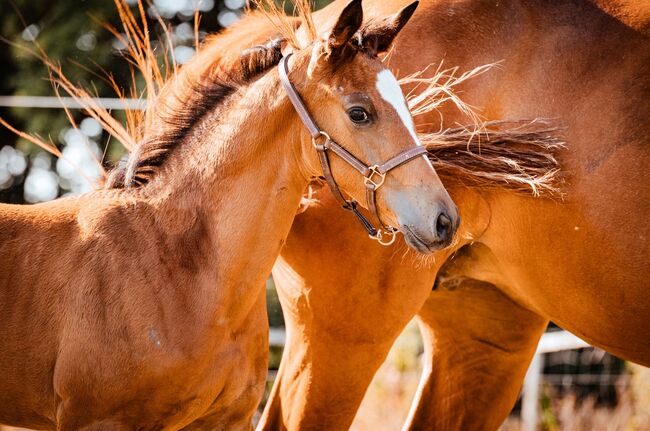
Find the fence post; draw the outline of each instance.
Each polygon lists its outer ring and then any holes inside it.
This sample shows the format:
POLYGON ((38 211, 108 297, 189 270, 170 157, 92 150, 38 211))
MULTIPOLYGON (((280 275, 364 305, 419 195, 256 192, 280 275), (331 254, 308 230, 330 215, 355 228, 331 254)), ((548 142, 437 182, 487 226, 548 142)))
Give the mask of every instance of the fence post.
POLYGON ((521 431, 536 431, 538 426, 539 406, 539 392, 541 376, 543 364, 543 358, 542 353, 538 351, 534 356, 526 375, 523 386, 521 414, 522 424, 521 431))

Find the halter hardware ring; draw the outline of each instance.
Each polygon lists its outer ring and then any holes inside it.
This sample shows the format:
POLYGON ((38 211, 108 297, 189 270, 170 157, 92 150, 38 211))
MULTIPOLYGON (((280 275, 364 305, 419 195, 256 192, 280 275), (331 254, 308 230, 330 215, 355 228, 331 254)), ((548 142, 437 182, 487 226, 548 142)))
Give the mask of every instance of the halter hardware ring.
POLYGON ((319 147, 317 143, 316 144, 316 139, 323 137, 327 140, 331 141, 331 137, 325 132, 321 130, 319 131, 319 135, 315 137, 312 137, 312 144, 318 151, 319 147))
POLYGON ((379 188, 384 183, 385 179, 386 173, 380 173, 378 165, 374 165, 369 167, 369 173, 364 177, 364 181, 365 185, 373 185, 375 190, 379 188), (379 181, 377 182, 373 179, 376 174, 379 178, 379 181))
POLYGON ((378 229, 376 236, 369 235, 370 238, 376 240, 380 244, 384 246, 389 246, 393 244, 397 237, 397 233, 400 231, 390 228, 393 230, 386 230, 378 229), (383 240, 383 234, 390 235, 390 238, 386 241, 383 240))

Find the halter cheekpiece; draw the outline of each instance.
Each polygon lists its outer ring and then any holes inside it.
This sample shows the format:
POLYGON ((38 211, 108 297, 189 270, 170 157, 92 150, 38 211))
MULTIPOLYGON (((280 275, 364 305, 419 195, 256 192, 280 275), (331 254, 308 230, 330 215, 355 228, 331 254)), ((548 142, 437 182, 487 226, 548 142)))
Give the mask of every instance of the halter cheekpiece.
POLYGON ((354 214, 366 230, 370 238, 377 240, 381 245, 389 245, 393 243, 399 230, 382 222, 376 204, 376 192, 383 184, 387 173, 392 170, 428 152, 421 146, 405 150, 382 164, 367 165, 341 146, 332 140, 329 135, 318 127, 308 111, 300 96, 288 77, 288 59, 293 54, 288 54, 280 60, 279 67, 280 80, 288 96, 298 115, 310 133, 313 145, 317 152, 325 179, 335 197, 341 204, 344 209, 354 214), (375 228, 371 222, 359 211, 357 202, 353 199, 346 199, 337 184, 333 176, 330 164, 328 151, 333 152, 356 170, 363 176, 366 193, 367 206, 370 212, 374 214, 379 223, 380 228, 375 228))

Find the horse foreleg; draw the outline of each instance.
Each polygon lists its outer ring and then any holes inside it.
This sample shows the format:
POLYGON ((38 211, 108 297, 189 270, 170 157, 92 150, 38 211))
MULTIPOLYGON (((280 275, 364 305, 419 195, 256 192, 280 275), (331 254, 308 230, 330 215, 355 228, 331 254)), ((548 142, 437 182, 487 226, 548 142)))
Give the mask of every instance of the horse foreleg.
MULTIPOLYGON (((373 376, 386 357, 394 341, 427 300, 438 268, 432 260, 426 265, 406 249, 402 240, 392 247, 383 247, 370 240, 354 219, 345 215, 328 192, 316 193, 320 203, 297 217, 273 272, 287 327, 287 340, 277 380, 258 428, 262 430, 288 429, 293 430, 348 430, 373 376)), ((451 249, 436 254, 436 262, 442 262, 451 249)))
POLYGON ((418 315, 425 348, 425 363, 422 378, 404 430, 496 430, 503 422, 515 403, 529 363, 533 355, 538 341, 548 322, 533 312, 518 305, 493 285, 471 279, 464 279, 452 287, 443 285, 433 292, 418 315))
POLYGON ((301 333, 288 339, 275 383, 258 430, 318 430, 344 430, 349 428, 367 388, 390 348, 394 338, 388 334, 384 339, 369 343, 338 338, 336 334, 319 331, 309 332, 319 334, 305 340, 302 325, 287 322, 287 327, 294 331, 298 329, 301 333))
POLYGON ((389 273, 374 274, 375 266, 365 265, 349 255, 332 265, 321 254, 312 253, 325 261, 301 268, 314 268, 314 273, 304 272, 297 277, 294 271, 297 265, 292 268, 280 260, 275 264, 274 275, 283 307, 288 336, 278 376, 258 429, 263 430, 345 430, 349 428, 373 376, 384 360, 397 336, 423 304, 433 283, 432 271, 413 272, 412 268, 405 265, 395 268, 389 273))

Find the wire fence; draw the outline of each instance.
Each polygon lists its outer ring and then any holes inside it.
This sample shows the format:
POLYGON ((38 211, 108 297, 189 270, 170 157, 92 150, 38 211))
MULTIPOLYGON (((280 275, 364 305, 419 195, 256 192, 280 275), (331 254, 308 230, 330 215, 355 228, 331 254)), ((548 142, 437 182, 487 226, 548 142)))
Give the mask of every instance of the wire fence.
POLYGON ((540 340, 538 347, 532 360, 525 378, 522 390, 522 404, 521 411, 522 431, 535 431, 539 424, 540 396, 540 392, 543 369, 543 355, 554 352, 591 347, 585 341, 566 331, 558 331, 545 333, 540 340))

